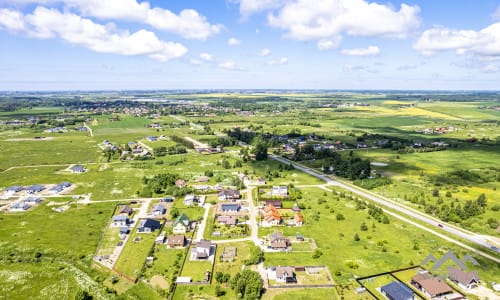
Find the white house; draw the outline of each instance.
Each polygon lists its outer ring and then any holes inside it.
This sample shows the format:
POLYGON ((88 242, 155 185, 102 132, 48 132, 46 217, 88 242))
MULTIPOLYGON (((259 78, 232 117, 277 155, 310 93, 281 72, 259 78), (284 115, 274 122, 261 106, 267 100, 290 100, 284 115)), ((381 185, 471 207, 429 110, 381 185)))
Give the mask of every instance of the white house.
POLYGON ((189 218, 184 214, 182 214, 174 221, 173 228, 173 232, 175 235, 179 235, 184 234, 188 231, 190 222, 189 218))

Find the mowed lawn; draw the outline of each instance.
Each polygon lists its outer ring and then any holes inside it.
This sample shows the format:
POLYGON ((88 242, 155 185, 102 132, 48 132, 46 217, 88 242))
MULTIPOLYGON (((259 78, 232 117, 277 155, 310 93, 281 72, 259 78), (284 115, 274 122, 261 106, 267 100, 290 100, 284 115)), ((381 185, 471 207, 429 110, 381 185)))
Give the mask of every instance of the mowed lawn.
POLYGON ((127 242, 118 260, 115 265, 115 270, 129 277, 130 278, 135 279, 139 277, 143 266, 153 246, 156 237, 159 232, 157 230, 153 233, 138 233, 135 229, 127 241, 127 242))

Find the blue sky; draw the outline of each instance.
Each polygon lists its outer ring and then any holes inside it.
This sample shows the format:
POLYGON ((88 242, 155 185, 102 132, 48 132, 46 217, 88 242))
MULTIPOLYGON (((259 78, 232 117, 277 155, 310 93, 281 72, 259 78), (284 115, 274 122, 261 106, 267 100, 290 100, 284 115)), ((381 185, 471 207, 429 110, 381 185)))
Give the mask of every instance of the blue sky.
POLYGON ((500 1, 486 0, 479 1, 417 0, 387 2, 358 0, 179 0, 159 1, 120 0, 0 0, 0 90, 83 90, 106 89, 363 89, 500 90, 500 1))

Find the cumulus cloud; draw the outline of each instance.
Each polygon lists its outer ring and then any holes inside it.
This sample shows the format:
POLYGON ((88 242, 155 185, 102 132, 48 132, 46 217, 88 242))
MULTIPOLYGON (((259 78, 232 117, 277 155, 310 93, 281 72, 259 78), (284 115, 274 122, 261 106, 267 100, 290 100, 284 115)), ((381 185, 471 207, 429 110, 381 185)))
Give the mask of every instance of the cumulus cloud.
POLYGON ((240 8, 240 14, 245 18, 253 14, 270 9, 276 8, 281 6, 284 2, 284 0, 239 0, 240 8))
POLYGON ((440 51, 453 50, 458 54, 464 54, 468 53, 481 56, 500 56, 500 22, 491 25, 479 31, 469 30, 456 30, 445 28, 434 28, 424 31, 414 45, 414 48, 424 55, 432 55, 440 51))
POLYGON ((284 57, 279 58, 281 59, 276 60, 272 60, 268 61, 267 65, 283 65, 288 63, 288 58, 284 57))
POLYGON ((118 30, 114 24, 101 25, 90 20, 68 12, 61 12, 56 9, 50 9, 42 7, 38 7, 30 14, 24 15, 16 11, 5 9, 0 10, 0 27, 8 31, 23 33, 31 37, 42 39, 59 38, 71 44, 83 46, 96 52, 103 53, 111 53, 123 55, 145 55, 157 60, 164 61, 183 56, 187 53, 187 48, 179 43, 161 41, 154 33, 146 30, 139 30, 133 33, 123 30, 118 30))
POLYGON ((317 46, 319 50, 323 51, 328 50, 335 49, 339 46, 342 39, 341 36, 336 36, 336 37, 329 39, 322 39, 317 42, 317 46))
POLYGON ((358 48, 348 49, 344 49, 340 52, 344 55, 353 56, 369 56, 376 55, 380 53, 380 50, 378 46, 369 46, 366 48, 358 48))
POLYGON ((259 57, 260 56, 267 56, 271 54, 271 50, 267 49, 269 48, 264 48, 262 49, 258 52, 259 57))
POLYGON ((156 29, 171 32, 179 35, 187 39, 196 39, 203 40, 220 32, 223 26, 219 24, 211 24, 205 16, 199 14, 196 10, 190 9, 181 10, 178 15, 169 10, 158 7, 151 7, 150 3, 146 1, 142 2, 137 2, 137 0, 13 0, 9 3, 27 3, 50 4, 64 3, 70 9, 74 9, 79 12, 82 16, 91 17, 107 20, 115 20, 130 21, 148 25, 156 29))
POLYGON ((418 6, 411 6, 403 3, 398 11, 390 6, 376 3, 370 3, 364 0, 326 0, 320 1, 296 0, 287 2, 281 9, 274 13, 269 13, 268 22, 270 26, 286 30, 285 37, 302 41, 327 39, 337 39, 344 34, 352 36, 383 36, 401 38, 405 38, 421 24, 418 15, 420 10, 418 6))
POLYGON ((199 57, 204 60, 209 62, 214 61, 214 58, 212 54, 204 52, 205 53, 201 53, 199 57))
POLYGON ((240 40, 237 39, 233 37, 232 37, 228 39, 227 44, 230 46, 234 46, 239 45, 241 44, 240 40))

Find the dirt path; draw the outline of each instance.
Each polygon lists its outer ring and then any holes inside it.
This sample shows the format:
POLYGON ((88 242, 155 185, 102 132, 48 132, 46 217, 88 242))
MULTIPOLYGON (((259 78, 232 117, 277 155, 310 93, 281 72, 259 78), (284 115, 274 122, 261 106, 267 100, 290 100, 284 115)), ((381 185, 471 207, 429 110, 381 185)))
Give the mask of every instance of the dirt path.
POLYGON ((90 126, 88 126, 84 121, 84 127, 86 127, 89 132, 91 137, 93 137, 93 135, 94 137, 93 132, 90 126))

